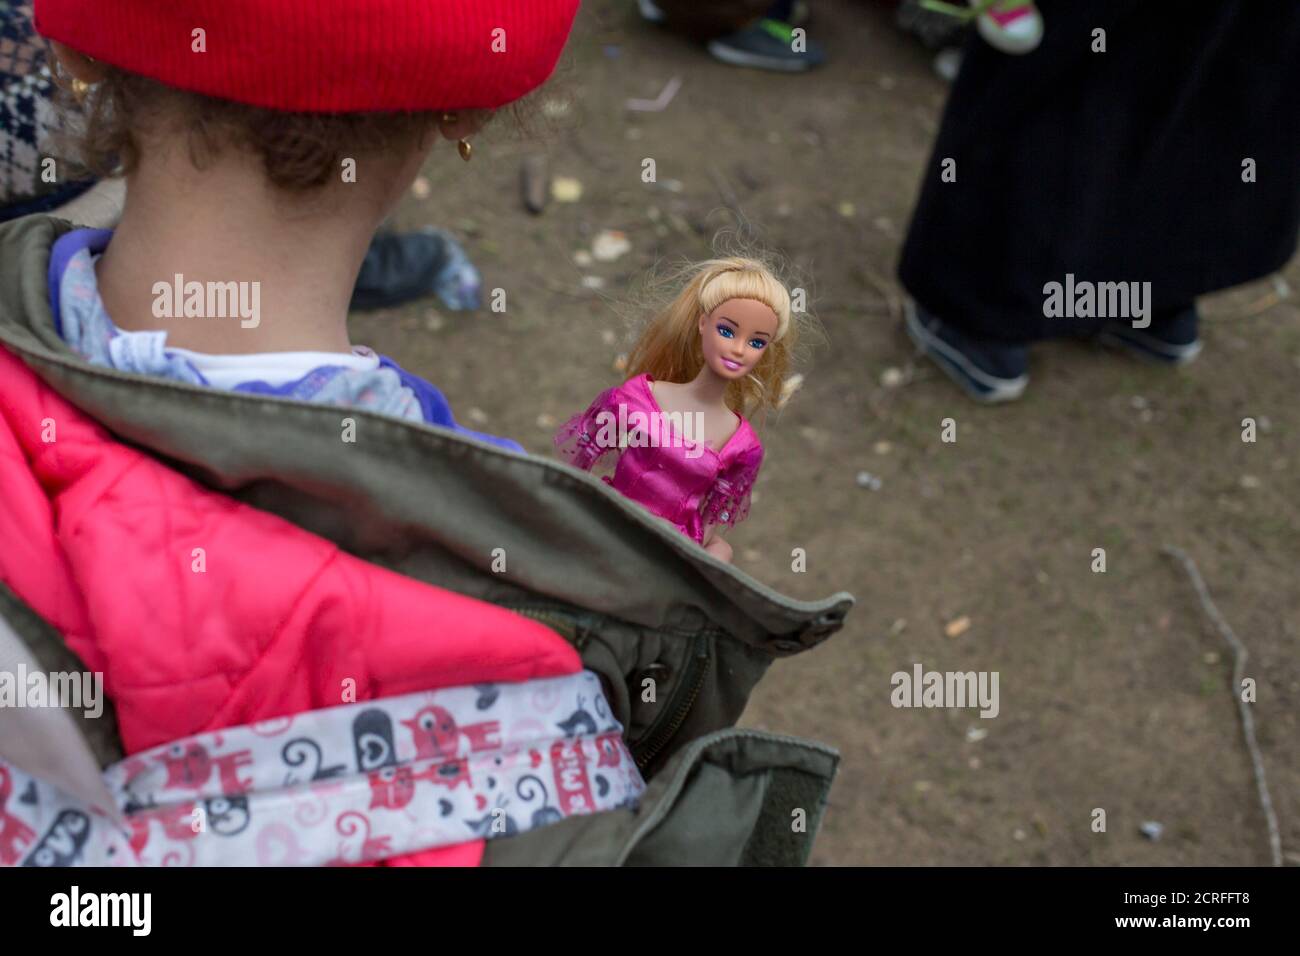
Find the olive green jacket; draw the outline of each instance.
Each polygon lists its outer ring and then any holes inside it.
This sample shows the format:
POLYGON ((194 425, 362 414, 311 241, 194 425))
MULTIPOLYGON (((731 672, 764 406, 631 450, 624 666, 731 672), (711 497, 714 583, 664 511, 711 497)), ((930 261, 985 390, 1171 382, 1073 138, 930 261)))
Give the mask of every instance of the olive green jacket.
MULTIPOLYGON (((547 623, 576 647, 586 666, 601 675, 649 788, 640 808, 572 819, 488 846, 487 864, 798 864, 807 859, 839 756, 823 745, 733 728, 754 687, 774 659, 811 649, 839 629, 854 600, 845 592, 811 603, 784 597, 708 553, 595 478, 557 462, 503 450, 447 430, 353 409, 357 453, 339 455, 339 408, 204 388, 90 365, 71 352, 55 331, 46 288, 50 246, 71 224, 39 215, 0 225, 0 343, 21 357, 48 385, 117 434, 209 486, 295 523, 360 557, 425 582, 513 609, 547 623), (505 570, 493 571, 494 548, 508 555, 505 570)), ((15 633, 29 659, 48 668, 69 654, 58 636, 0 584, 0 630, 15 633)), ((101 766, 121 755, 113 732, 78 727, 101 766)))

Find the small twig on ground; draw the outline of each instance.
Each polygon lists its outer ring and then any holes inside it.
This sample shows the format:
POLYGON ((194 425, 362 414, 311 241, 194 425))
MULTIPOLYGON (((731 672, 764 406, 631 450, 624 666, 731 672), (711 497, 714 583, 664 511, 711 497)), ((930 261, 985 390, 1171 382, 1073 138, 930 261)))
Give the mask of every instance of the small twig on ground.
POLYGON ((595 153, 588 145, 584 137, 575 127, 569 131, 569 142, 573 149, 594 168, 601 172, 608 173, 614 172, 617 167, 617 162, 610 158, 595 153))
POLYGON ((684 238, 699 245, 704 252, 711 252, 711 246, 704 237, 693 231, 681 215, 671 211, 664 211, 664 218, 672 229, 684 238))
POLYGON ((552 292, 573 298, 586 300, 596 298, 595 290, 582 287, 574 288, 566 286, 547 277, 538 277, 539 283, 552 292))
POLYGON ((859 267, 859 271, 864 280, 888 303, 890 315, 901 322, 902 316, 902 298, 897 292, 895 287, 865 264, 859 267))
POLYGON ((1177 547, 1166 545, 1162 551, 1181 563, 1191 580, 1203 609, 1220 634, 1234 651, 1233 689, 1246 742, 1250 755, 1260 803, 1266 819, 1273 866, 1283 866, 1283 854, 1278 823, 1267 785, 1262 757, 1256 741, 1253 716, 1248 705, 1239 694, 1248 655, 1247 650, 1234 633, 1215 605, 1195 564, 1187 554, 1177 547))
POLYGON ((682 85, 681 77, 673 76, 667 82, 655 99, 633 98, 627 99, 625 103, 626 108, 631 111, 648 112, 663 112, 674 98, 682 85))
POLYGON ((818 299, 816 303, 816 312, 821 313, 833 312, 878 313, 893 315, 892 305, 887 301, 882 299, 865 299, 854 301, 831 299, 818 299))
POLYGON ((744 221, 745 218, 737 195, 727 179, 716 166, 710 166, 709 175, 724 205, 738 221, 744 221))
POLYGON ((1214 312, 1206 313, 1202 316, 1209 321, 1228 321, 1252 318, 1265 312, 1291 297, 1292 291, 1285 278, 1278 273, 1272 276, 1272 289, 1252 302, 1240 309, 1226 311, 1221 313, 1214 312))

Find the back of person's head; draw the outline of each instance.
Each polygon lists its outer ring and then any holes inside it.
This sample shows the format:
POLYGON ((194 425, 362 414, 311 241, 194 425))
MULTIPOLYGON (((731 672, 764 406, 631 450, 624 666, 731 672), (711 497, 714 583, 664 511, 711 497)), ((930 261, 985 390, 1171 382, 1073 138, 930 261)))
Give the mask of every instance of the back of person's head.
POLYGON ((270 183, 282 190, 305 191, 347 175, 347 161, 381 156, 389 163, 425 144, 437 130, 452 140, 477 129, 492 111, 516 101, 548 79, 561 52, 577 8, 577 0, 179 0, 35 0, 37 30, 55 42, 63 74, 83 113, 82 160, 97 173, 133 172, 152 147, 183 142, 196 169, 232 148, 257 156, 270 183))

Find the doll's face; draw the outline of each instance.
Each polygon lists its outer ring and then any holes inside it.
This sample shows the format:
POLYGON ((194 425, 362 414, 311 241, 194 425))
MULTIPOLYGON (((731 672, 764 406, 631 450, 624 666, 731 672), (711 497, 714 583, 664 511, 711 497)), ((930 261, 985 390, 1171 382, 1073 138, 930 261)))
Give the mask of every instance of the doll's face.
POLYGON ((743 379, 756 366, 772 343, 778 327, 778 316, 767 304, 751 299, 737 298, 724 301, 711 312, 701 315, 699 326, 705 363, 714 373, 727 380, 743 379))

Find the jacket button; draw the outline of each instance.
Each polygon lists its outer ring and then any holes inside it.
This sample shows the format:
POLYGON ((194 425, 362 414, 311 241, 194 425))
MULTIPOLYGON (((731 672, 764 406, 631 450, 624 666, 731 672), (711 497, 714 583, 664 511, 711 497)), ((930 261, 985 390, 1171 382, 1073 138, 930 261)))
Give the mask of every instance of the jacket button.
POLYGON ((801 635, 810 646, 824 641, 830 636, 842 625, 843 615, 838 612, 824 612, 808 625, 806 629, 801 635))

